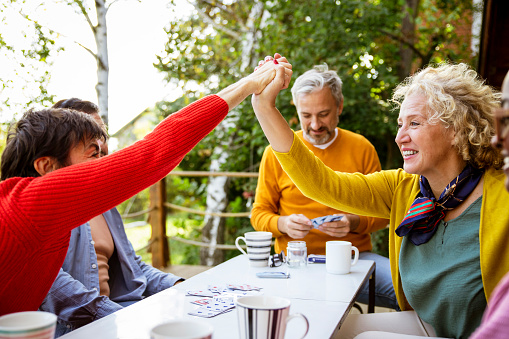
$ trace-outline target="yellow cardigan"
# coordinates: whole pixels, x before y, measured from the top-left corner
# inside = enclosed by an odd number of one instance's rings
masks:
[[[371,174],[349,173],[335,172],[326,166],[295,136],[289,153],[274,152],[282,166],[304,195],[331,207],[355,214],[390,219],[389,244],[389,253],[392,279],[399,305],[402,310],[412,309],[404,296],[399,273],[399,257],[402,238],[395,234],[395,230],[399,225],[419,192],[419,176],[406,173],[402,169],[381,171]],[[505,189],[505,176],[501,170],[488,169],[484,175],[483,196],[481,210],[479,234],[480,244],[480,265],[485,294],[487,301],[495,287],[509,269],[509,194]]]

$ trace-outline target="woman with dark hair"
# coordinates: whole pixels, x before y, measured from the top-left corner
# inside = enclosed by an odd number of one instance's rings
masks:
[[[224,89],[217,94],[200,99],[165,119],[147,136],[133,145],[108,156],[98,159],[100,155],[99,141],[105,137],[104,130],[86,114],[66,109],[52,109],[26,113],[8,135],[5,149],[2,155],[0,193],[0,315],[18,311],[37,310],[57,275],[66,255],[71,230],[113,207],[166,176],[200,140],[213,130],[229,111],[251,94],[260,92],[267,86],[287,87],[291,76],[291,66],[284,57],[276,55],[279,62],[268,63],[257,71]]]
[[[389,246],[392,279],[399,305],[403,312],[350,315],[343,324],[338,334],[340,338],[352,338],[359,334],[359,338],[396,338],[400,335],[432,336],[466,338],[478,327],[487,301],[495,286],[509,269],[509,248],[505,239],[509,231],[508,195],[503,183],[502,160],[499,152],[489,145],[494,134],[493,109],[499,105],[499,95],[479,79],[477,73],[464,64],[443,64],[436,67],[428,67],[414,74],[396,88],[393,98],[400,106],[396,141],[404,160],[403,169],[382,171],[367,175],[334,172],[314,157],[293,133],[274,105],[278,91],[268,89],[252,99],[256,115],[282,167],[305,195],[324,204],[350,213],[390,219]]]

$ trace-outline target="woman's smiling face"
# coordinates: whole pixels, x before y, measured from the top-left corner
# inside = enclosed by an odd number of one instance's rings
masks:
[[[439,122],[433,124],[429,122],[429,115],[426,108],[426,98],[418,94],[412,94],[405,98],[401,106],[398,121],[398,132],[395,140],[400,150],[404,160],[404,170],[408,173],[422,175],[431,181],[436,178],[456,176],[456,172],[458,167],[462,170],[461,164],[462,160],[458,153],[457,149],[454,145],[454,132],[452,127],[446,128],[444,124]]]

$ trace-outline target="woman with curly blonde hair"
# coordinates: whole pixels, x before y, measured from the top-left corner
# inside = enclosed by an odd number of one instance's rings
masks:
[[[400,105],[405,98],[413,94],[420,94],[426,96],[426,107],[428,115],[428,124],[434,124],[443,123],[446,129],[452,128],[456,134],[454,140],[455,145],[464,160],[479,168],[501,168],[501,159],[500,152],[491,147],[491,138],[494,134],[493,110],[498,107],[500,100],[500,94],[494,91],[479,79],[477,73],[465,64],[452,65],[448,64],[442,64],[436,68],[430,67],[408,78],[396,88],[392,101]]]
[[[403,169],[387,170],[367,175],[333,172],[311,154],[290,129],[275,106],[278,90],[266,91],[252,97],[252,102],[259,121],[281,165],[303,194],[321,203],[350,213],[390,219],[389,246],[392,279],[401,312],[350,315],[337,334],[339,338],[407,338],[412,336],[466,338],[479,326],[487,301],[495,286],[509,269],[509,261],[500,259],[509,257],[509,249],[506,245],[506,236],[509,232],[509,215],[506,210],[509,203],[509,196],[504,187],[504,174],[500,169],[502,161],[500,153],[489,146],[495,131],[492,110],[499,105],[499,94],[483,83],[476,73],[464,64],[442,64],[435,67],[431,66],[412,75],[396,88],[392,101],[399,103],[398,132],[395,140],[403,157],[404,163]]]

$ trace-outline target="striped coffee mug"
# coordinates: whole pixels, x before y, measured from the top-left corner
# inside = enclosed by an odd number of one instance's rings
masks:
[[[250,265],[257,267],[264,267],[268,265],[270,254],[272,239],[272,232],[255,231],[245,233],[244,236],[237,237],[235,244],[238,249],[245,255],[249,258]],[[246,243],[247,253],[245,252],[239,244],[240,239]]]
[[[308,320],[304,315],[297,313],[289,315],[290,303],[289,299],[279,297],[259,295],[260,296],[248,296],[237,299],[237,307],[240,339],[284,339],[287,324],[291,319],[300,318],[305,321],[306,329],[301,338],[305,337],[309,329],[309,324]]]

